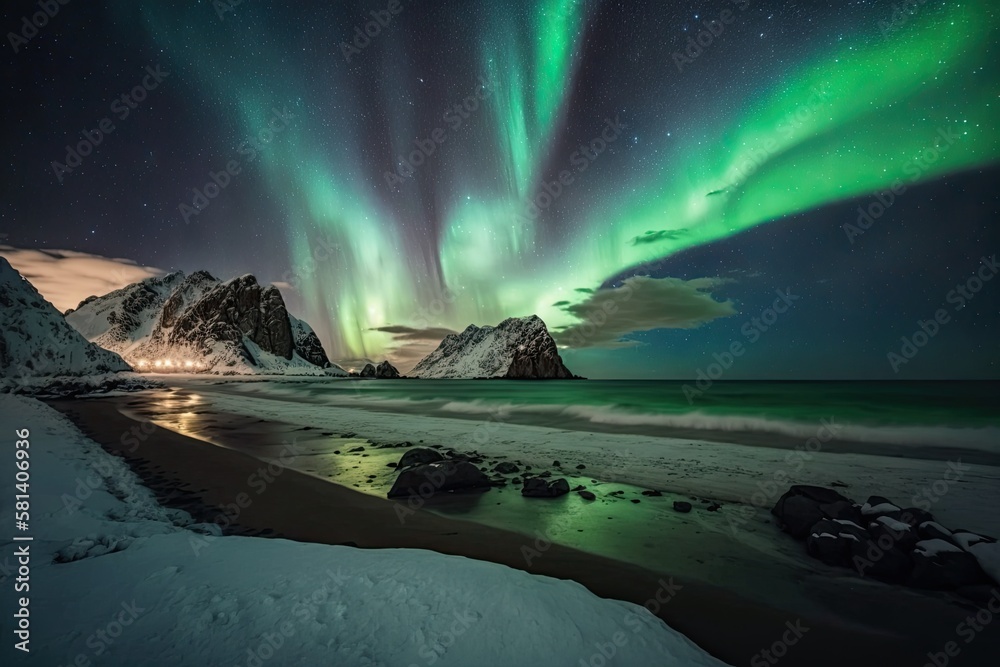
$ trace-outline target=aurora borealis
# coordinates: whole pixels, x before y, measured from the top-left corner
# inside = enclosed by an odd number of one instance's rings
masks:
[[[42,112],[54,136],[27,139],[14,151],[19,167],[38,185],[10,186],[18,215],[55,192],[47,220],[56,219],[55,205],[75,203],[84,220],[53,224],[20,245],[86,243],[91,251],[159,266],[255,274],[294,287],[293,303],[339,358],[382,358],[407,345],[399,330],[462,330],[468,323],[493,324],[506,317],[539,314],[555,332],[577,328],[591,298],[637,274],[664,281],[650,298],[651,314],[602,350],[559,339],[582,367],[598,374],[609,366],[648,367],[687,378],[701,362],[694,348],[702,331],[702,356],[729,340],[759,299],[788,284],[753,282],[769,269],[818,279],[799,265],[829,243],[861,264],[885,266],[887,255],[919,262],[923,241],[893,239],[877,249],[878,227],[851,244],[842,226],[855,223],[854,210],[901,180],[911,189],[878,225],[925,229],[942,210],[941,182],[961,190],[1000,161],[998,10],[989,0],[920,4],[903,16],[891,2],[778,4],[723,0],[702,3],[577,0],[305,3],[287,7],[251,0],[234,4],[116,1],[59,17],[60,23],[86,20],[110,47],[89,55],[79,40],[73,53],[54,26],[16,58],[76,59],[81,79],[49,82],[47,95],[60,101]],[[157,63],[173,75],[78,174],[57,185],[48,164],[141,68]],[[201,212],[186,221],[179,211],[232,159],[244,167]],[[685,303],[712,294],[715,316],[678,322],[670,310],[672,294]],[[996,197],[961,212],[965,225],[991,236]],[[924,275],[927,309],[965,265],[952,256],[946,275]],[[819,307],[825,315],[856,298],[846,289]],[[275,108],[289,110],[287,128],[268,134]],[[886,317],[886,332],[870,345],[881,355],[894,338]],[[891,298],[900,323],[913,319],[897,298]],[[239,146],[266,136],[249,160]],[[958,138],[941,151],[941,133]],[[996,250],[977,245],[970,257]],[[929,232],[926,247],[942,247]],[[764,374],[774,358],[751,371]]]

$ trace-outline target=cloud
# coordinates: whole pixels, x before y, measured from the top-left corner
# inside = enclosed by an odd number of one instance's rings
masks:
[[[433,327],[420,329],[398,325],[390,325],[371,329],[373,331],[378,331],[393,334],[395,340],[408,340],[412,341],[423,340],[441,341],[445,336],[458,333],[450,329]]]
[[[678,240],[687,234],[687,229],[679,229],[675,230],[659,230],[655,231],[651,230],[646,232],[642,236],[638,236],[631,239],[631,244],[635,246],[643,244],[651,244],[666,240]]]
[[[393,338],[389,352],[391,363],[399,369],[401,373],[407,373],[422,359],[436,348],[443,338],[456,332],[450,329],[440,327],[416,328],[400,325],[388,325],[371,330],[391,334]]]
[[[146,278],[164,275],[164,271],[156,268],[141,266],[131,260],[119,258],[111,258],[74,251],[58,250],[20,249],[0,244],[0,254],[49,301],[61,312],[78,306],[81,301],[92,295],[100,296]]]
[[[732,280],[717,278],[700,278],[687,281],[675,278],[652,278],[645,276],[635,276],[625,280],[620,287],[599,289],[582,301],[563,307],[563,311],[577,318],[580,322],[561,328],[553,336],[560,346],[575,348],[599,347],[610,348],[630,347],[639,343],[624,338],[627,334],[664,328],[692,329],[719,318],[738,314],[731,301],[716,301],[709,291]]]

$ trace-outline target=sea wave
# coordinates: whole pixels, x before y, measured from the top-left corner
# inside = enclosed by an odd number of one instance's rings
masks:
[[[524,405],[475,401],[451,401],[439,407],[440,411],[465,414],[508,413],[546,413],[597,424],[658,427],[720,432],[746,432],[771,433],[805,440],[817,436],[824,423],[801,421],[742,415],[709,414],[699,411],[674,414],[635,413],[613,405]],[[992,427],[975,428],[944,425],[872,425],[842,422],[835,417],[825,419],[825,425],[833,425],[835,439],[848,441],[921,446],[934,446],[975,449],[1000,453],[1000,428]]]
[[[518,414],[525,415],[525,421],[533,421],[528,416],[547,415],[546,426],[551,426],[554,418],[563,418],[556,426],[586,430],[586,424],[594,424],[703,431],[707,440],[711,440],[711,433],[740,432],[771,434],[800,439],[804,442],[818,434],[824,423],[771,417],[706,412],[698,410],[676,413],[660,413],[640,412],[614,404],[599,405],[583,404],[528,404],[482,399],[459,401],[439,397],[428,398],[385,397],[348,392],[322,393],[322,402],[422,414],[428,416],[479,416],[516,422]],[[846,422],[832,415],[825,420],[836,427],[834,436],[837,440],[922,447],[927,446],[972,449],[1000,454],[1000,427],[973,427],[950,424],[869,424]],[[304,384],[297,387],[261,387],[263,393],[285,397],[302,396]],[[241,390],[257,393],[248,387]]]

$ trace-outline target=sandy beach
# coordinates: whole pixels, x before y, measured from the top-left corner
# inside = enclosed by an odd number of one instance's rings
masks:
[[[781,662],[788,665],[917,664],[954,637],[956,627],[974,607],[957,597],[880,584],[806,558],[802,544],[781,533],[763,510],[740,511],[739,499],[750,496],[759,477],[750,466],[751,459],[773,466],[792,445],[766,448],[728,443],[691,443],[684,456],[648,465],[645,442],[637,436],[578,432],[515,424],[499,424],[495,436],[480,443],[470,420],[423,420],[419,432],[406,417],[383,412],[314,406],[243,394],[234,385],[179,382],[173,388],[113,398],[51,401],[90,437],[124,458],[166,505],[182,508],[206,523],[227,515],[228,532],[366,548],[411,547],[491,561],[530,572],[578,582],[600,596],[640,603],[714,655],[733,665],[748,664],[796,622],[810,629]],[[514,487],[432,501],[415,510],[384,498],[396,475],[390,466],[407,448],[403,443],[480,451],[489,460],[511,460],[552,470],[552,458],[560,459],[570,485],[584,485],[599,497],[589,504],[575,494],[552,500],[525,499]],[[848,494],[862,498],[878,491],[890,496],[933,481],[942,459],[897,460],[904,473],[878,481],[878,466],[858,464],[860,454],[826,451],[807,471],[813,483],[845,482]],[[982,460],[963,484],[935,512],[974,530],[997,532],[990,494],[996,494],[997,469]],[[975,664],[1000,650],[998,633],[985,632],[963,652],[962,664]],[[609,459],[599,440],[633,438],[632,447]],[[261,460],[284,462],[265,485],[260,479]],[[671,510],[673,500],[690,500],[696,509],[686,516]],[[511,443],[534,443],[533,454]],[[716,513],[705,509],[713,501],[723,505]],[[656,488],[662,497],[641,495]]]

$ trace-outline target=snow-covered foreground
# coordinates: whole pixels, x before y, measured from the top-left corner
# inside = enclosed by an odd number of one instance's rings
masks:
[[[16,429],[30,428],[31,496],[30,591],[17,594],[30,596],[30,654],[15,651],[11,634],[4,633],[4,664],[87,665],[452,665],[459,667],[518,664],[722,666],[638,605],[598,598],[578,584],[528,574],[499,565],[416,550],[367,550],[259,538],[207,536],[186,514],[161,507],[119,458],[110,456],[57,413],[34,399],[0,394],[0,425],[11,442]],[[7,542],[3,548],[3,617],[11,619],[14,549],[24,544]],[[13,455],[1,464],[4,498],[15,495]],[[4,511],[3,525],[13,526],[13,512]]]

